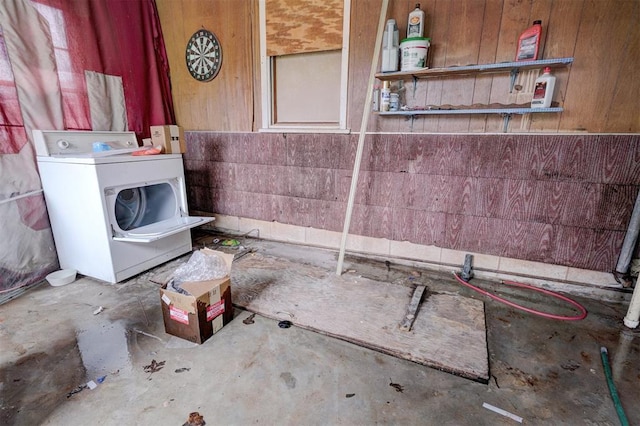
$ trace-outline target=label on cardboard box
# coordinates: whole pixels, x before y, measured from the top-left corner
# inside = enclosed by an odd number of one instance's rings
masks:
[[[170,317],[171,319],[182,323],[188,325],[189,321],[188,312],[184,310],[177,308],[174,306],[170,306],[169,309],[170,313]]]
[[[211,305],[206,308],[207,316],[206,314],[207,321],[211,321],[220,315],[225,312],[225,310],[224,299],[221,300]]]

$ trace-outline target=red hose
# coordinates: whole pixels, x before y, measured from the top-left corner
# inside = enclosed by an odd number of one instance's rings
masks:
[[[543,293],[567,302],[582,312],[578,315],[574,316],[562,316],[539,311],[522,306],[475,286],[460,278],[458,274],[454,272],[457,281],[462,284],[497,301],[520,310],[551,319],[571,321],[582,320],[587,316],[587,310],[579,303],[567,297],[555,292],[525,284],[512,281],[503,281],[504,284],[524,288]]]

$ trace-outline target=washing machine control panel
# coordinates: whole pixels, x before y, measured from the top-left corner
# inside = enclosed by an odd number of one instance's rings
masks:
[[[108,151],[119,152],[132,151],[138,149],[138,143],[134,132],[67,131],[33,130],[33,136],[37,156],[84,156],[99,155]]]

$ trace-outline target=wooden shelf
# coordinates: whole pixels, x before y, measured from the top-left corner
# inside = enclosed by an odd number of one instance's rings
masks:
[[[569,65],[573,62],[572,56],[567,58],[547,59],[532,61],[508,62],[477,65],[459,66],[455,66],[444,68],[430,68],[419,70],[394,72],[380,73],[376,73],[376,78],[383,81],[396,80],[402,80],[410,78],[416,79],[437,78],[470,74],[480,74],[506,72],[516,73],[520,70],[524,70],[547,67],[556,68]]]

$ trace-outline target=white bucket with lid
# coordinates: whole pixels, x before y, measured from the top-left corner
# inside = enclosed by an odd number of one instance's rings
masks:
[[[430,38],[420,37],[405,38],[400,44],[401,54],[401,71],[405,71],[418,70],[427,68],[427,56],[430,45]]]

